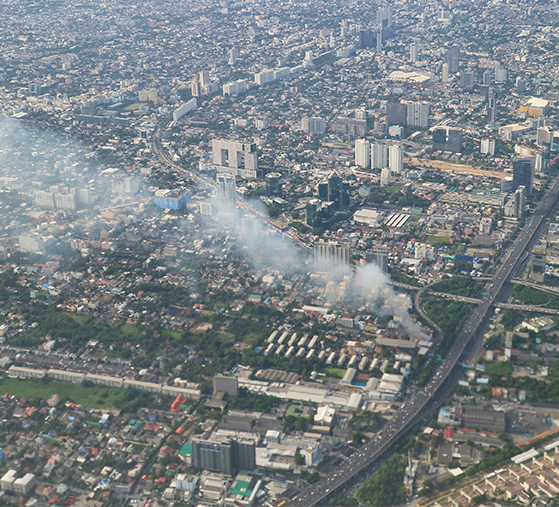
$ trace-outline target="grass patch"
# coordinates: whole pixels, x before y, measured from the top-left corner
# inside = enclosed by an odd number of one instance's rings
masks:
[[[142,104],[140,103],[135,103],[125,107],[124,110],[127,111],[134,111],[140,108]]]
[[[389,194],[395,194],[401,191],[401,188],[396,186],[388,186],[384,188],[384,191]]]
[[[234,340],[235,336],[231,333],[225,332],[223,332],[218,334],[218,339],[225,342],[229,342]]]
[[[326,368],[326,374],[331,377],[338,378],[342,379],[344,376],[346,372],[346,370],[341,368]]]
[[[80,384],[73,384],[69,382],[50,381],[26,379],[20,379],[4,378],[0,384],[0,396],[8,393],[12,395],[34,399],[40,399],[45,400],[54,394],[58,394],[61,400],[68,399],[78,404],[89,407],[95,408],[118,407],[124,404],[127,389],[121,389],[95,385],[90,387],[86,387]]]
[[[449,244],[452,232],[443,231],[445,232],[433,232],[428,234],[426,239],[428,243],[443,244]]]

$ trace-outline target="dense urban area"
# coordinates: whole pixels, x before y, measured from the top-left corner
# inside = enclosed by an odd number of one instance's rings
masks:
[[[559,506],[559,140],[559,65],[559,7],[551,1],[452,0],[390,3],[331,0],[250,1],[4,0],[0,16],[0,506],[165,507],[376,507]]]

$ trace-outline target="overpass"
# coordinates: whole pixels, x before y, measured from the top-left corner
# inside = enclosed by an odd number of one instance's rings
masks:
[[[327,505],[329,497],[341,489],[358,475],[367,469],[387,452],[411,427],[437,408],[452,392],[464,369],[459,364],[464,362],[461,358],[464,354],[468,355],[479,346],[482,336],[481,329],[488,313],[497,301],[503,287],[514,271],[527,248],[539,234],[545,224],[545,219],[556,203],[559,195],[559,178],[556,178],[539,203],[531,217],[504,256],[502,263],[486,289],[486,294],[471,312],[463,325],[446,357],[436,370],[430,381],[422,390],[406,399],[400,410],[376,437],[356,452],[342,465],[338,474],[323,478],[316,483],[306,487],[287,503],[283,499],[278,502],[288,507],[310,507]]]

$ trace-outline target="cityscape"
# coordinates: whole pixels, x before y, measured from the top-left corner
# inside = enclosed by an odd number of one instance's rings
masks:
[[[0,15],[0,506],[153,507],[452,507],[559,506],[559,139],[559,6],[545,0],[302,1],[69,1],[5,0]]]

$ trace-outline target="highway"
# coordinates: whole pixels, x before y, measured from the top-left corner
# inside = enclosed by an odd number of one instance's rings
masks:
[[[285,505],[288,507],[307,507],[327,505],[329,496],[342,488],[386,453],[411,427],[437,408],[452,392],[463,371],[463,367],[456,365],[464,353],[476,350],[482,337],[480,331],[484,320],[490,309],[496,302],[504,285],[514,271],[527,248],[540,231],[547,215],[553,208],[559,195],[559,178],[557,178],[546,192],[544,196],[506,254],[492,281],[488,283],[487,294],[471,312],[445,358],[434,373],[428,384],[420,391],[407,398],[400,410],[385,426],[379,434],[356,452],[340,467],[338,474],[323,478],[318,482],[307,487]]]

